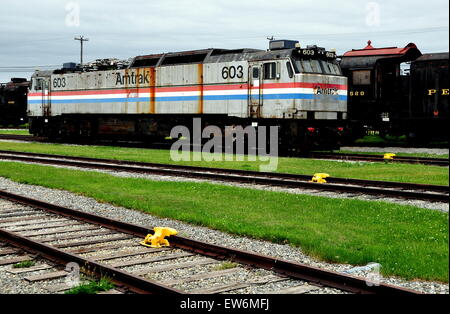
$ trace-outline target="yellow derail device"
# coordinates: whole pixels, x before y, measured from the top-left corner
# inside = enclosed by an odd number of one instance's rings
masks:
[[[172,235],[176,235],[178,233],[175,229],[171,228],[163,227],[156,227],[152,230],[154,230],[154,234],[148,234],[143,241],[140,242],[141,245],[154,248],[159,248],[163,246],[170,246],[168,240],[164,238]]]
[[[324,173],[315,173],[310,182],[322,183],[326,183],[325,177],[326,178],[330,176],[331,175]]]

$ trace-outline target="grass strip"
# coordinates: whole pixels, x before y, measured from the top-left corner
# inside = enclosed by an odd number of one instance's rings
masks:
[[[334,177],[391,181],[415,183],[445,185],[449,185],[449,177],[448,168],[444,167],[415,164],[387,163],[381,162],[374,163],[360,162],[347,162],[293,158],[279,158],[277,172],[310,175],[317,173],[327,173]],[[109,146],[82,146],[58,144],[0,142],[0,150],[6,150],[76,156],[148,162],[217,168],[224,168],[259,171],[259,164],[265,163],[258,161],[186,161],[174,162],[170,156],[170,151],[166,150],[115,147]]]
[[[14,130],[0,130],[0,134],[17,135],[30,135],[29,131],[25,129],[26,130],[22,130],[16,129]]]
[[[9,162],[0,162],[0,175],[18,182],[66,190],[93,198],[97,200],[159,216],[170,218],[227,232],[241,236],[246,236],[301,247],[305,253],[329,262],[364,265],[370,262],[376,262],[382,265],[382,273],[386,275],[394,275],[409,279],[416,278],[448,282],[448,214],[414,207],[375,201],[340,199],[257,190],[204,183],[170,182],[161,182],[135,178],[122,178],[100,173]]]
[[[402,145],[409,145],[411,144],[406,135],[398,136],[392,136],[388,135],[384,137],[380,136],[376,131],[374,134],[367,135],[362,138],[356,140],[355,143],[365,145],[382,145],[387,146],[394,145],[394,146],[399,144]],[[448,141],[436,141],[432,142],[425,143],[428,145],[433,145],[437,146],[448,147]]]
[[[27,261],[24,261],[13,265],[13,268],[27,268],[31,267],[35,265],[35,262],[31,260]]]
[[[396,153],[395,152],[396,156],[405,157],[410,157],[429,158],[449,158],[449,154],[439,154],[419,153],[403,153],[399,152],[401,153]],[[350,154],[362,154],[366,155],[366,154],[378,156],[382,156],[386,153],[393,153],[389,151],[379,152],[370,152],[356,151],[340,150],[338,151],[333,151],[333,153]]]
[[[107,291],[114,288],[114,284],[110,282],[111,281],[106,278],[101,278],[100,280],[96,281],[92,281],[78,285],[65,292],[65,294],[95,294],[102,291]]]

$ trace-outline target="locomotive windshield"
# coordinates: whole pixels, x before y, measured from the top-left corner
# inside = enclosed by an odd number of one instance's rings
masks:
[[[338,65],[331,61],[311,59],[293,59],[292,62],[296,73],[315,73],[320,74],[339,75],[343,75]]]
[[[294,50],[291,56],[293,66],[296,73],[310,73],[332,75],[343,75],[340,68],[336,61],[334,52],[327,52],[323,49],[308,49]]]

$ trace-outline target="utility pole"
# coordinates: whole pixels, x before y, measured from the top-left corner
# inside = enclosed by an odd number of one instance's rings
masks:
[[[84,38],[84,36],[79,36],[81,37],[75,37],[74,40],[79,40],[81,45],[80,60],[80,66],[84,65],[83,64],[83,42],[85,41],[89,41],[89,39],[88,38]]]

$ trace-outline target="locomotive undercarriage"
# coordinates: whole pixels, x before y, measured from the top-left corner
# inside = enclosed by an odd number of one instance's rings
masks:
[[[29,117],[30,133],[36,136],[48,137],[53,140],[78,141],[120,140],[125,141],[137,141],[151,143],[174,140],[170,136],[172,128],[176,126],[184,126],[194,135],[193,119],[200,118],[202,131],[206,126],[216,126],[222,131],[218,135],[223,138],[222,143],[225,143],[225,136],[237,136],[224,129],[227,127],[236,127],[240,126],[244,129],[249,126],[253,126],[256,132],[262,126],[266,126],[266,147],[275,144],[270,142],[270,126],[278,126],[277,142],[279,152],[285,155],[295,155],[317,149],[330,150],[339,148],[343,134],[344,120],[316,120],[256,119],[247,119],[217,115],[157,115],[130,115],[65,115],[53,117]],[[212,137],[216,135],[212,135],[208,138],[201,139],[203,145]],[[247,133],[245,139],[245,147],[247,147]]]

